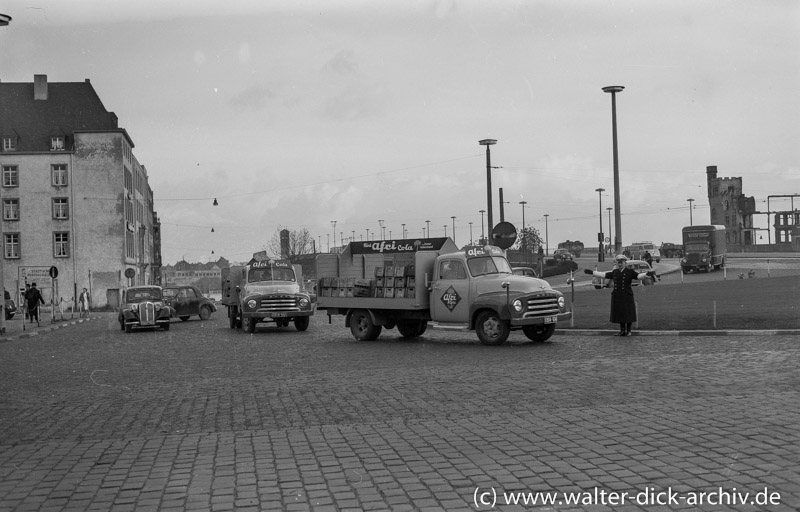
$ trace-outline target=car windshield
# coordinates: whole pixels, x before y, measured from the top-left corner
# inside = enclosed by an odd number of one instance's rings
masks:
[[[175,298],[178,294],[178,289],[165,289],[164,288],[163,293],[164,298],[166,298],[170,299]]]
[[[487,257],[470,258],[467,263],[472,276],[477,276],[489,274],[500,273],[511,274],[512,272],[510,265],[506,259],[501,257]]]
[[[295,282],[294,270],[286,268],[257,268],[255,269],[250,269],[248,276],[248,282],[273,281],[286,281]]]
[[[708,250],[709,246],[708,242],[697,242],[691,243],[686,245],[686,251],[691,252],[700,252]]]
[[[152,288],[148,289],[142,289],[128,290],[127,295],[127,303],[136,303],[146,301],[160,301],[162,297],[161,290]]]

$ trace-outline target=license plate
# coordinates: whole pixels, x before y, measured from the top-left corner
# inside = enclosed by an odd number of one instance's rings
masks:
[[[544,318],[544,323],[547,324],[557,323],[557,316],[550,316]]]
[[[288,314],[284,312],[277,312],[270,315],[274,318],[288,317]]]

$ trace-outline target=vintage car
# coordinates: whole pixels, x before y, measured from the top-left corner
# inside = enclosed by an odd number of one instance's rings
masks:
[[[651,266],[646,261],[640,260],[632,260],[634,259],[626,261],[626,268],[630,268],[635,270],[640,273],[649,272],[653,270]],[[604,279],[593,276],[592,283],[595,289],[599,289],[610,286],[610,279]],[[645,285],[655,284],[652,278],[648,277],[641,282]],[[634,287],[639,284],[639,280],[635,280],[631,283]],[[613,268],[604,271],[609,273]]]
[[[539,278],[536,272],[533,268],[527,267],[512,267],[512,271],[514,275],[518,275],[536,278]]]
[[[553,254],[553,258],[557,261],[572,261],[574,258],[572,254],[566,249],[556,249]]]
[[[178,318],[182,321],[187,321],[192,315],[198,315],[201,320],[208,320],[217,309],[214,301],[204,296],[196,286],[186,285],[184,286],[169,286],[163,288],[164,301],[172,308],[172,316]]]
[[[16,305],[9,292],[6,289],[5,294],[5,319],[8,320],[12,319],[17,311]]]
[[[164,303],[162,288],[153,284],[145,286],[132,286],[124,291],[118,318],[121,330],[129,333],[135,328],[161,328],[169,331],[172,311],[169,305]]]

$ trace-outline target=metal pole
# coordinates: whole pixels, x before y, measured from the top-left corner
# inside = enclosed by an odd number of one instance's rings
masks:
[[[452,222],[452,228],[453,242],[456,243],[455,226],[455,221],[456,217],[455,216],[451,216]]]
[[[612,126],[613,148],[613,166],[614,190],[615,230],[614,237],[615,253],[621,253],[622,235],[619,178],[618,144],[617,135],[616,104],[616,93],[624,90],[624,86],[610,86],[602,88],[604,92],[611,93],[612,99]]]
[[[599,199],[599,227],[598,240],[599,244],[598,253],[598,262],[604,262],[604,252],[603,237],[602,228],[603,230],[602,221],[602,192],[606,190],[602,188],[595,189],[598,193]]]
[[[492,199],[491,170],[490,146],[496,144],[496,139],[485,139],[478,142],[481,145],[486,145],[486,164],[487,186],[487,204],[488,226],[488,244],[492,245],[493,216]]]
[[[548,224],[548,220],[549,214],[544,214],[546,225],[546,249],[545,256],[549,255],[549,245]]]

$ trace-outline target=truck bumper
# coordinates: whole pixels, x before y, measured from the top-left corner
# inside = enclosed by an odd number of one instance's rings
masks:
[[[279,319],[301,317],[312,316],[314,313],[314,309],[306,311],[296,311],[278,312],[256,311],[242,311],[242,317],[247,318],[253,318],[264,319],[268,318],[273,319]]]
[[[572,318],[572,312],[565,312],[557,315],[553,315],[540,317],[516,318],[512,318],[510,322],[512,326],[543,325],[554,324]]]

